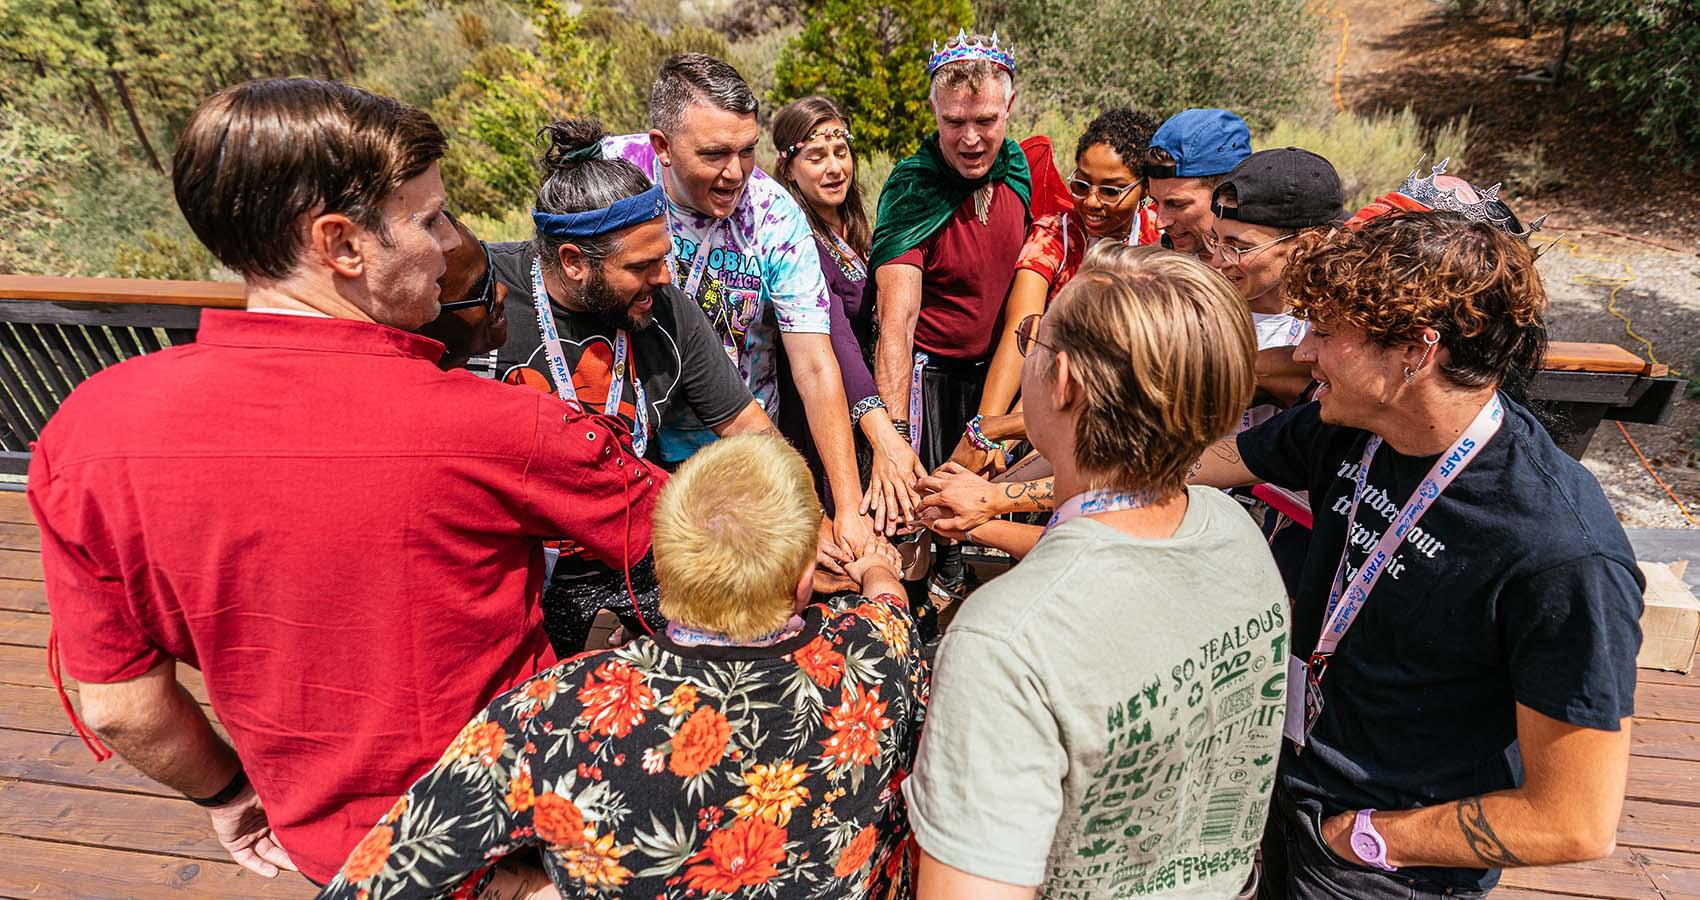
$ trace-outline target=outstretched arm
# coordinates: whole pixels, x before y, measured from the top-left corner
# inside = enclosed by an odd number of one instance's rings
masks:
[[[921,300],[922,274],[920,269],[912,265],[892,263],[876,269],[878,331],[879,335],[876,343],[874,376],[881,398],[896,419],[906,420],[908,415],[913,363],[913,342]]]
[[[1209,446],[1188,473],[1187,483],[1223,488],[1253,485],[1262,480],[1255,476],[1245,464],[1239,451],[1236,436],[1229,436]]]
[[[1388,864],[1401,868],[1416,866],[1492,868],[1562,864],[1600,858],[1612,854],[1627,778],[1631,720],[1625,717],[1616,732],[1586,728],[1555,720],[1519,703],[1516,707],[1517,737],[1526,772],[1522,787],[1412,810],[1374,813],[1371,821],[1387,843]],[[1356,811],[1346,811],[1323,822],[1323,837],[1344,860],[1356,860],[1349,842]]]

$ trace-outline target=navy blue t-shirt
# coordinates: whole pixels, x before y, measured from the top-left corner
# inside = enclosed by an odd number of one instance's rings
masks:
[[[1557,448],[1530,412],[1502,396],[1507,411],[1502,427],[1410,533],[1330,660],[1323,682],[1324,709],[1302,754],[1287,743],[1280,765],[1280,784],[1300,801],[1319,803],[1325,816],[1356,808],[1409,809],[1515,787],[1523,780],[1516,742],[1515,703],[1573,725],[1613,731],[1633,711],[1643,580],[1624,532],[1592,474]],[[1310,490],[1315,527],[1294,600],[1294,653],[1304,659],[1314,649],[1347,531],[1345,519],[1368,432],[1322,423],[1317,404],[1308,402],[1239,435],[1237,445],[1246,465],[1258,478],[1294,490]],[[1370,466],[1365,494],[1351,528],[1350,577],[1438,458],[1403,456],[1384,443]],[[1497,869],[1411,869],[1402,874],[1443,887],[1486,888],[1497,882]]]

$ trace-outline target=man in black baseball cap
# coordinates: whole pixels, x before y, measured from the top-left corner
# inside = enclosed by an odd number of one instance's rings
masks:
[[[1208,262],[1229,280],[1251,308],[1260,350],[1297,344],[1304,334],[1304,323],[1289,316],[1280,289],[1282,276],[1300,235],[1312,229],[1326,230],[1346,220],[1343,187],[1334,167],[1318,154],[1296,148],[1262,150],[1246,157],[1212,193],[1212,210],[1216,219],[1205,239]]]

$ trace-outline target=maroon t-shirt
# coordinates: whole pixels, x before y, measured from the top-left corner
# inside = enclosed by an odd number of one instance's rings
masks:
[[[214,713],[225,726],[285,849],[307,876],[330,879],[358,840],[491,697],[556,661],[540,626],[541,538],[569,537],[612,566],[648,551],[653,500],[665,478],[623,446],[624,428],[603,417],[584,415],[555,397],[435,367],[441,343],[372,323],[207,310],[196,343],[133,359],[97,374],[73,392],[43,431],[31,463],[28,492],[41,529],[46,590],[66,673],[83,682],[127,681],[173,658],[202,670]]]
[[[933,356],[963,361],[988,359],[994,349],[998,323],[1028,230],[1027,211],[1019,196],[1002,181],[995,187],[986,225],[977,219],[972,198],[963,202],[949,221],[925,241],[886,264],[912,265],[922,270],[922,298],[914,339],[915,348]]]

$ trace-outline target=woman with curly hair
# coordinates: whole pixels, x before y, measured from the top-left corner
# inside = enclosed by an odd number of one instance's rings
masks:
[[[1134,246],[1158,244],[1160,234],[1139,165],[1158,123],[1149,116],[1127,107],[1108,110],[1090,122],[1077,143],[1076,167],[1066,183],[1075,205],[1073,211],[1043,216],[1034,221],[1020,255],[1003,316],[1004,328],[988,370],[978,409],[953,453],[950,460],[972,471],[1002,470],[1006,459],[1000,442],[1026,436],[1020,414],[1009,415],[1019,388],[1021,357],[1016,348],[1015,326],[1028,316],[1043,313],[1051,299],[1076,274],[1089,247],[1108,237]]]
[[[1392,213],[1296,253],[1284,277],[1289,303],[1310,328],[1294,355],[1321,384],[1315,399],[1210,448],[1195,469],[1194,481],[1223,487],[1264,481],[1310,494],[1315,527],[1294,603],[1287,732],[1262,859],[1275,894],[1294,898],[1479,896],[1495,885],[1500,867],[1574,862],[1610,854],[1625,785],[1643,583],[1624,532],[1592,474],[1559,450],[1531,413],[1500,389],[1510,374],[1533,366],[1543,354],[1546,298],[1528,245],[1494,226],[1452,212]]]

